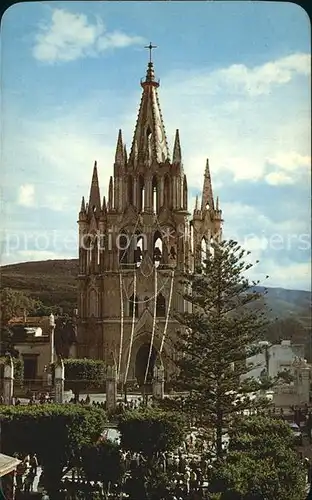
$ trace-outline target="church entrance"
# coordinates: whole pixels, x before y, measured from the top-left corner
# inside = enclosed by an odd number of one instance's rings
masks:
[[[150,347],[150,343],[143,343],[139,349],[136,356],[135,371],[135,375],[139,385],[142,386],[144,383],[145,374],[147,365]],[[153,375],[153,371],[157,355],[157,352],[153,345],[150,361],[147,379],[147,383],[151,383]]]

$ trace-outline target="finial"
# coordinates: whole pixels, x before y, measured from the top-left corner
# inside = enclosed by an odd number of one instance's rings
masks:
[[[105,212],[107,211],[106,201],[106,197],[104,195],[103,200],[102,207],[102,211]]]
[[[81,207],[80,212],[85,212],[86,208],[85,207],[85,200],[84,196],[82,196]]]
[[[206,162],[206,164],[204,178],[203,188],[202,195],[202,199],[201,210],[204,212],[207,208],[214,209],[214,203],[212,187],[209,163],[209,159],[207,157]]]
[[[198,209],[198,195],[196,195],[195,204],[195,211],[198,211],[199,207]]]
[[[149,45],[144,47],[145,48],[149,50],[149,63],[152,63],[152,50],[155,48],[157,48],[157,46],[153,46],[152,43],[151,41]]]
[[[173,154],[173,163],[177,163],[181,162],[181,150],[179,134],[179,129],[177,129],[176,132],[174,145]]]
[[[95,210],[93,209],[100,210],[101,208],[100,193],[99,186],[97,168],[97,161],[95,161],[94,164],[92,179],[90,192],[89,201],[89,210]]]
[[[113,208],[113,179],[111,175],[109,183],[109,196],[108,201],[109,209],[112,210]]]
[[[124,151],[122,139],[122,133],[121,129],[119,129],[117,141],[115,157],[115,163],[119,163],[119,164],[123,163],[124,157]]]
[[[210,177],[210,169],[209,164],[209,160],[207,157],[206,161],[205,176],[206,177]]]
[[[216,211],[219,211],[219,196],[217,196],[216,201]]]

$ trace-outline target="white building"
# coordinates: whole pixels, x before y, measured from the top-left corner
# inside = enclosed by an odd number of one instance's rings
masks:
[[[254,366],[244,378],[251,376],[258,379],[262,374],[267,373],[269,377],[275,378],[279,372],[286,370],[290,372],[295,379],[289,384],[281,382],[275,386],[273,400],[276,406],[289,406],[294,405],[309,404],[311,392],[311,384],[312,366],[308,365],[304,357],[304,345],[291,344],[291,340],[283,340],[280,344],[270,345],[267,341],[259,342],[263,348],[262,352],[247,359],[247,364]]]

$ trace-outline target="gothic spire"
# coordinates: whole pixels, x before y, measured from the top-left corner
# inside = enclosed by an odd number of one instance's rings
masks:
[[[182,159],[180,141],[179,135],[179,131],[177,128],[176,132],[174,144],[173,155],[173,163],[180,163]]]
[[[99,186],[97,168],[97,163],[95,160],[94,166],[91,185],[90,191],[89,202],[89,209],[99,211],[101,210],[101,203]]]
[[[102,206],[102,210],[105,214],[107,211],[106,198],[104,195],[103,200]]]
[[[117,143],[116,148],[115,159],[115,163],[122,164],[124,161],[124,150],[122,138],[122,133],[121,129],[119,129]]]
[[[214,209],[213,191],[212,190],[211,178],[209,165],[209,161],[207,158],[206,163],[206,165],[204,177],[204,181],[202,195],[202,201],[201,210],[204,211],[208,205],[210,209],[211,208]]]
[[[113,208],[113,179],[111,175],[109,183],[109,189],[108,206],[109,210],[112,210]]]
[[[83,195],[81,203],[81,207],[80,212],[85,212],[86,209],[85,204],[85,199]]]
[[[160,108],[157,90],[159,86],[159,82],[155,78],[153,63],[150,59],[148,66],[145,80],[140,82],[143,89],[133,140],[129,160],[131,162],[135,162],[135,148],[137,148],[138,158],[144,162],[149,157],[150,161],[165,162],[169,157],[169,152],[164,125]]]

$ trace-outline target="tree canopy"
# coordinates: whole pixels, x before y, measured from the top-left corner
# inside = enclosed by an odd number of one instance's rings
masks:
[[[107,417],[103,410],[90,406],[45,404],[43,405],[17,406],[0,406],[0,417],[2,429],[2,452],[11,455],[18,453],[25,454],[36,453],[39,461],[44,469],[44,477],[45,485],[53,499],[59,489],[64,467],[69,466],[84,445],[97,441],[103,429]]]
[[[28,313],[35,311],[40,305],[39,301],[32,298],[28,295],[23,292],[6,287],[0,290],[0,312],[1,326],[7,326],[10,319],[16,316],[22,315],[25,309]]]
[[[84,358],[80,359],[69,358],[69,359],[64,360],[65,374],[65,384],[66,390],[72,390],[77,401],[81,392],[90,390],[92,388],[99,388],[104,384],[106,375],[106,366],[104,361]]]
[[[236,421],[236,427],[230,431],[230,440],[229,451],[225,461],[217,466],[214,470],[210,488],[215,491],[224,492],[220,499],[255,500],[299,500],[304,498],[305,475],[302,467],[294,450],[294,440],[290,428],[284,421],[263,416],[254,416],[250,417],[239,417]]]
[[[169,451],[178,447],[182,442],[184,435],[185,422],[179,414],[164,411],[159,408],[145,408],[125,412],[119,418],[118,428],[121,434],[121,448],[127,450],[134,452],[140,452],[147,457],[155,456],[158,452]]]
[[[183,327],[178,334],[177,348],[180,353],[177,363],[179,369],[178,382],[190,391],[186,403],[192,414],[203,415],[206,424],[216,430],[216,454],[222,456],[222,431],[230,426],[233,417],[237,412],[259,405],[260,401],[253,398],[255,391],[261,388],[261,384],[247,376],[252,367],[246,364],[247,356],[259,352],[258,342],[264,338],[265,329],[268,323],[262,298],[264,294],[256,291],[255,287],[259,282],[251,281],[244,275],[252,268],[252,263],[245,263],[249,252],[244,251],[234,240],[213,243],[202,264],[194,273],[187,273],[183,282],[187,292],[184,297],[192,306],[192,311],[179,314],[177,318]]]

